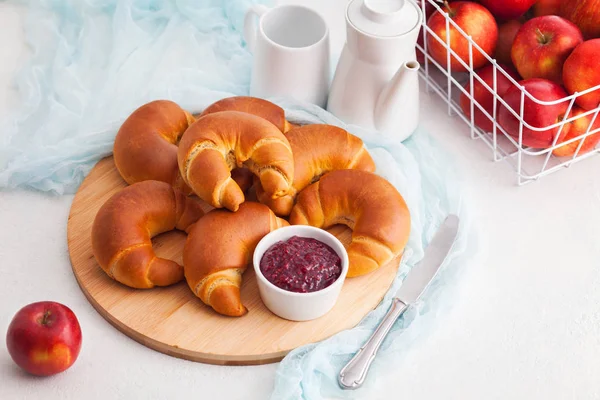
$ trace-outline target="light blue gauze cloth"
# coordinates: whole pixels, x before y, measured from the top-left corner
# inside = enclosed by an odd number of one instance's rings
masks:
[[[254,0],[20,0],[27,7],[26,38],[33,51],[30,60],[17,76],[15,84],[22,99],[19,109],[4,119],[0,131],[0,189],[31,188],[60,194],[75,192],[84,177],[99,159],[110,154],[116,132],[126,117],[138,106],[155,99],[170,99],[192,112],[198,112],[211,103],[223,97],[248,94],[251,59],[240,34],[245,11]],[[396,280],[380,305],[365,317],[357,327],[340,333],[322,342],[299,348],[287,356],[278,367],[272,399],[367,398],[371,387],[384,376],[414,342],[435,328],[435,317],[444,312],[449,301],[440,301],[452,292],[452,283],[465,263],[468,225],[457,183],[450,175],[453,166],[425,132],[419,132],[402,144],[353,126],[348,126],[318,107],[277,99],[271,99],[285,108],[289,120],[298,123],[326,123],[340,126],[362,138],[377,164],[377,172],[391,182],[406,199],[412,218],[411,235]],[[437,277],[420,302],[409,309],[397,323],[380,351],[364,388],[354,392],[344,392],[337,385],[337,373],[372,332],[390,305],[390,300],[408,271],[422,258],[424,249],[447,214],[452,212],[461,215],[459,238]]]

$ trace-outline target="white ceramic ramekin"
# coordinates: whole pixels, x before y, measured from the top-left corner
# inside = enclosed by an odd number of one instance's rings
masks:
[[[348,271],[348,255],[343,245],[337,238],[326,231],[315,227],[299,225],[292,225],[275,230],[266,235],[258,244],[253,255],[253,263],[260,295],[267,308],[282,318],[295,321],[304,321],[319,318],[332,309],[338,298]],[[280,241],[284,241],[294,236],[313,238],[327,244],[337,253],[341,260],[342,271],[338,279],[329,286],[319,291],[307,293],[297,293],[284,290],[276,286],[267,280],[260,270],[260,262],[264,254],[271,246]]]

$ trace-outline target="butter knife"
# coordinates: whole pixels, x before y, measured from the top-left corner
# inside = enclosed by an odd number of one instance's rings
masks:
[[[412,303],[416,302],[434,277],[452,247],[457,235],[459,220],[456,215],[449,215],[437,231],[429,245],[425,250],[425,254],[423,258],[407,275],[392,301],[390,308],[373,334],[341,371],[338,378],[340,386],[344,389],[357,389],[364,383],[369,369],[376,355],[379,348],[395,322]]]

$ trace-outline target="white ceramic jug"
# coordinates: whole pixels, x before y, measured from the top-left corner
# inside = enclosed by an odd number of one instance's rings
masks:
[[[346,9],[347,39],[338,64],[332,84],[328,101],[328,110],[345,122],[380,131],[385,134],[403,140],[410,136],[417,127],[419,118],[419,64],[416,60],[415,48],[423,17],[421,10],[412,0],[351,0]]]

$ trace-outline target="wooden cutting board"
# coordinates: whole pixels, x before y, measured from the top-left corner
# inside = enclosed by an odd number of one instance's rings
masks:
[[[265,364],[280,361],[289,351],[306,344],[320,341],[355,325],[380,302],[396,275],[398,259],[366,276],[347,279],[335,307],[322,318],[306,322],[294,322],[282,319],[271,313],[261,302],[252,266],[245,273],[240,297],[249,310],[248,314],[239,318],[221,316],[197,299],[184,281],[171,287],[146,290],[131,289],[109,278],[96,262],[91,249],[91,229],[94,218],[101,205],[113,194],[126,186],[115,167],[111,156],[99,162],[84,181],[74,199],[68,220],[68,245],[73,272],[82,290],[95,309],[116,328],[141,344],[166,354],[194,361],[225,365]],[[186,237],[182,232],[175,231],[160,235],[152,241],[159,256],[182,262],[182,251]],[[333,227],[330,231],[346,243],[351,232],[345,227]]]

